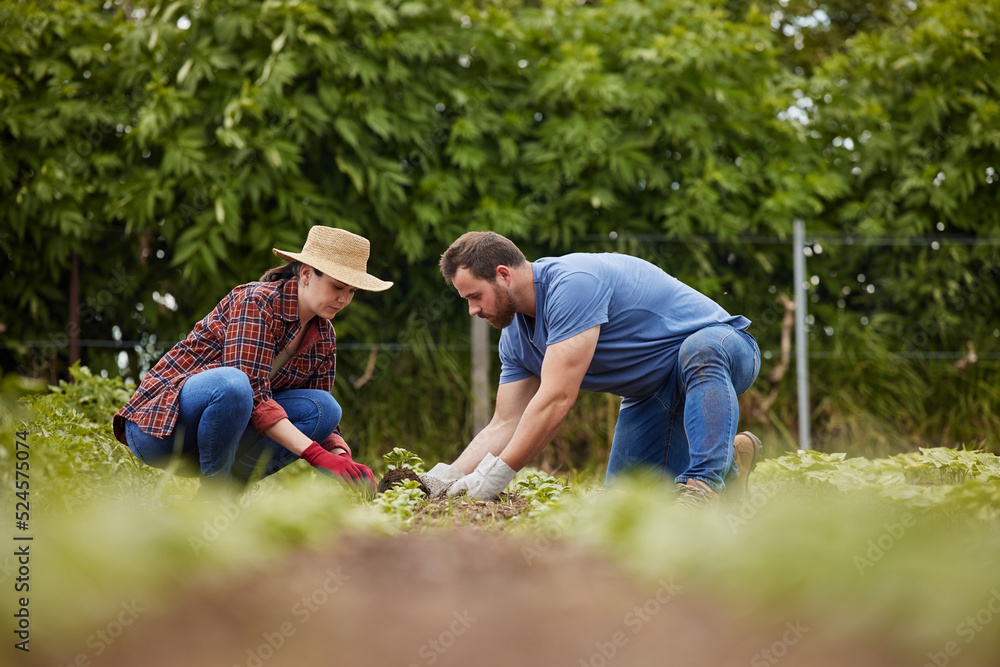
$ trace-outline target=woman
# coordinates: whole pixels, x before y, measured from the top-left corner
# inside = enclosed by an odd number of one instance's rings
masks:
[[[301,457],[323,472],[347,482],[374,488],[374,475],[368,467],[354,462],[339,429],[342,410],[331,394],[335,375],[336,339],[330,319],[349,304],[357,290],[382,291],[394,284],[368,275],[369,241],[342,229],[313,226],[301,253],[272,250],[290,263],[266,273],[261,279],[235,288],[146,374],[136,392],[114,418],[114,433],[143,463],[163,468],[175,454],[196,463],[202,477],[244,484],[258,470],[266,477]]]

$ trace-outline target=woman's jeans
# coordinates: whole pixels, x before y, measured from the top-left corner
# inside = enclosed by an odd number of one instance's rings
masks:
[[[726,476],[738,474],[733,455],[733,443],[736,435],[739,412],[737,397],[748,389],[757,377],[760,366],[760,352],[755,340],[750,334],[727,325],[715,325],[695,332],[684,341],[679,350],[677,366],[655,394],[620,411],[607,470],[607,480],[637,465],[675,476],[675,482],[683,483],[692,478],[703,480],[720,492],[724,489]]]
[[[234,367],[219,367],[198,373],[185,380],[179,395],[179,418],[173,433],[165,438],[155,438],[145,433],[134,423],[126,421],[126,438],[129,448],[140,461],[152,466],[166,468],[175,455],[198,466],[201,477],[247,482],[261,466],[261,476],[268,476],[300,458],[271,439],[258,433],[249,423],[253,402],[253,394],[247,375]],[[329,392],[312,389],[296,389],[274,393],[273,398],[286,412],[291,423],[317,443],[325,440],[340,422],[342,409]]]

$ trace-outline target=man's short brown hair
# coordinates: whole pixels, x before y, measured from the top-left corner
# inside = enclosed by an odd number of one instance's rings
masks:
[[[475,278],[493,281],[498,266],[518,267],[527,261],[525,257],[515,244],[505,237],[494,232],[467,232],[457,239],[441,256],[440,267],[445,280],[450,284],[459,268],[467,268]]]

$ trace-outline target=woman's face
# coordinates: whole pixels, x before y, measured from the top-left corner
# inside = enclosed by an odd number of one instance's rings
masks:
[[[357,289],[340,281],[334,279],[327,275],[317,275],[312,267],[303,267],[299,283],[299,301],[300,319],[306,321],[314,315],[326,319],[331,319],[341,310],[350,304]]]

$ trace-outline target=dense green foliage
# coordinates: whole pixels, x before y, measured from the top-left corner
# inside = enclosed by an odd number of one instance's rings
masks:
[[[362,233],[373,241],[372,273],[397,282],[387,294],[362,294],[336,323],[341,347],[337,393],[346,407],[348,438],[377,454],[398,445],[435,458],[450,455],[469,437],[465,309],[437,275],[436,258],[452,239],[469,228],[491,228],[519,241],[530,257],[572,251],[614,250],[642,255],[756,323],[754,331],[769,356],[745,414],[788,443],[795,417],[789,372],[777,387],[779,399],[758,415],[753,409],[771,389],[765,377],[776,362],[782,310],[774,298],[791,290],[791,220],[804,216],[815,243],[810,257],[814,418],[821,444],[836,448],[859,437],[998,444],[996,372],[1000,332],[992,315],[998,298],[998,114],[997,1],[937,0],[928,3],[795,0],[767,3],[674,0],[581,4],[572,0],[473,3],[385,0],[290,2],[244,0],[108,3],[65,0],[29,0],[0,5],[0,227],[3,369],[50,377],[65,366],[69,334],[67,295],[72,257],[80,259],[80,337],[124,341],[133,379],[236,285],[256,278],[274,261],[270,247],[298,248],[312,224],[331,224]],[[569,421],[561,450],[577,462],[599,453],[612,408],[589,396]],[[117,375],[117,349],[86,347],[85,364]],[[951,366],[971,342],[980,360],[961,371]]]

